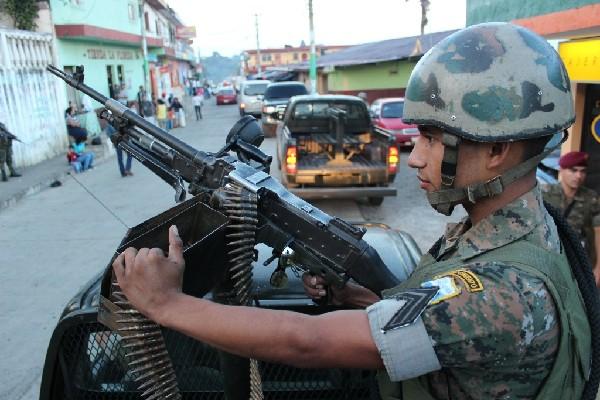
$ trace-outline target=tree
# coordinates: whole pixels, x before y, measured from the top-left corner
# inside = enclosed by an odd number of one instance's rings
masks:
[[[25,30],[32,30],[36,28],[35,20],[38,14],[38,9],[37,0],[0,0],[0,9],[5,12],[11,17],[12,17],[15,28]]]
[[[427,13],[429,9],[430,4],[430,0],[420,0],[421,10],[421,35],[425,34],[424,33],[424,29],[428,22],[427,15]],[[407,2],[410,0],[406,0]]]

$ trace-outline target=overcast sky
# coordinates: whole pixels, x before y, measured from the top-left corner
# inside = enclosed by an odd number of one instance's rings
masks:
[[[279,48],[287,44],[298,47],[303,39],[306,44],[310,44],[308,11],[308,0],[167,0],[169,5],[177,12],[184,24],[196,26],[197,34],[193,47],[199,50],[201,56],[209,56],[215,51],[226,56],[238,54],[242,51],[256,48],[256,28],[254,15],[258,14],[260,48]],[[313,7],[316,43],[327,45],[349,45],[416,35],[420,34],[420,21],[421,13],[419,0],[313,0]],[[428,16],[429,22],[425,29],[426,33],[465,27],[466,11],[465,0],[431,0]]]

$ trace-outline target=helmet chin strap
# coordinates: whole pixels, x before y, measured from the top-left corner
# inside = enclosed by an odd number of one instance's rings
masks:
[[[503,192],[505,187],[524,176],[532,170],[548,155],[566,141],[568,134],[565,129],[562,140],[558,144],[546,149],[541,153],[521,163],[499,175],[485,182],[474,183],[463,188],[454,188],[458,155],[458,146],[461,138],[445,132],[443,134],[442,141],[445,146],[441,169],[442,184],[442,189],[434,192],[427,193],[427,197],[430,204],[435,210],[445,215],[449,216],[452,212],[455,206],[464,202],[468,201],[474,204],[481,199],[498,195]]]

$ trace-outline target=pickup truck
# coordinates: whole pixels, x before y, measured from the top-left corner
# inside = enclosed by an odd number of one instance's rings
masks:
[[[399,154],[393,137],[385,131],[373,126],[366,104],[359,97],[342,95],[307,95],[293,97],[276,132],[278,166],[281,171],[282,182],[291,192],[304,199],[331,198],[348,198],[367,197],[371,205],[381,205],[385,196],[396,196],[396,189],[390,186],[394,179],[398,168]]]

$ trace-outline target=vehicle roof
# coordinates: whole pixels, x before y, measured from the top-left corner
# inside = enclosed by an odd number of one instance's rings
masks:
[[[380,98],[373,101],[373,103],[378,102],[384,103],[398,101],[403,101],[405,100],[404,97],[391,97],[387,98]]]
[[[241,85],[258,84],[269,84],[272,82],[269,80],[247,80],[241,83],[243,84]]]
[[[300,85],[304,86],[306,85],[302,82],[298,81],[286,81],[282,82],[273,82],[268,85],[271,86],[295,86]]]
[[[293,102],[304,101],[319,101],[317,100],[330,101],[335,100],[358,101],[363,102],[363,100],[356,96],[347,95],[331,94],[310,94],[306,95],[298,95],[293,97],[292,100]]]

